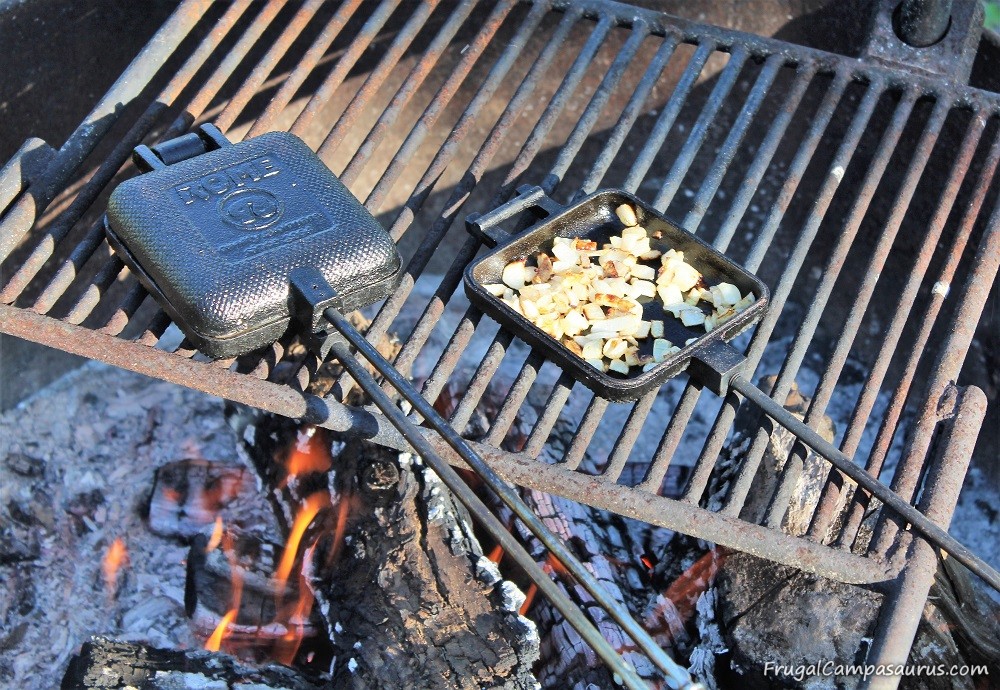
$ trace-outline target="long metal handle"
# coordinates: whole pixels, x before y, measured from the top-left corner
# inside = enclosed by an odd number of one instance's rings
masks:
[[[943,529],[902,498],[889,487],[857,465],[851,459],[767,395],[740,375],[735,375],[729,381],[729,386],[743,395],[778,423],[790,431],[807,446],[829,461],[842,472],[881,501],[887,507],[905,519],[930,542],[943,550],[985,581],[996,590],[1000,591],[1000,573]]]
[[[693,682],[688,672],[669,657],[621,604],[611,598],[594,578],[500,476],[496,474],[459,434],[407,380],[335,309],[326,309],[323,316],[413,407],[469,465],[622,628],[665,675],[669,687],[693,690],[701,686]],[[480,521],[490,534],[529,576],[584,639],[629,688],[648,688],[646,684],[613,648],[580,610],[573,604],[444,459],[438,455],[419,429],[380,388],[374,378],[358,361],[344,342],[337,340],[332,345],[332,353],[371,397],[374,403],[457,497]]]

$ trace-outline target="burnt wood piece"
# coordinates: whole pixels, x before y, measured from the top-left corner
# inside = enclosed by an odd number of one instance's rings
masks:
[[[327,686],[318,679],[309,678],[290,668],[277,665],[250,667],[227,655],[200,650],[192,651],[180,651],[159,649],[139,644],[114,641],[100,637],[95,637],[82,645],[81,652],[72,659],[61,684],[62,690],[116,689],[135,688],[139,690],[181,690],[185,688],[236,687],[272,688],[286,690],[316,690]]]
[[[154,485],[148,506],[149,524],[151,531],[162,536],[192,537],[205,531],[206,526],[211,526],[222,509],[231,503],[242,493],[257,490],[253,486],[252,475],[243,467],[200,459],[185,459],[167,464],[157,469]]]
[[[363,442],[328,440],[333,452],[332,469],[287,477],[287,450],[298,437],[300,426],[285,419],[232,405],[227,414],[253,464],[288,526],[305,498],[318,491],[330,492],[332,505],[315,519],[303,543],[318,534],[311,559],[304,565],[336,655],[332,686],[340,688],[536,688],[532,667],[539,655],[536,628],[517,613],[524,596],[513,584],[502,580],[495,566],[484,556],[471,528],[471,519],[432,472],[406,455]]]
[[[273,578],[283,551],[281,546],[247,533],[229,531],[224,539],[207,552],[208,539],[201,534],[194,539],[187,560],[187,575],[185,587],[185,606],[188,616],[195,616],[196,611],[210,615],[209,629],[213,629],[218,622],[234,605],[234,582],[239,582],[239,607],[233,626],[253,626],[261,628],[257,635],[280,634],[284,627],[268,633],[276,622],[283,623],[285,609],[299,599],[299,578],[291,577],[281,587]],[[307,630],[316,630],[322,625],[315,611]]]

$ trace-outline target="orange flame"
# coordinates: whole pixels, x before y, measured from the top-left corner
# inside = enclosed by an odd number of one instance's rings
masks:
[[[337,516],[334,531],[333,544],[327,560],[329,565],[333,565],[338,559],[341,548],[343,544],[346,531],[347,519],[351,504],[354,500],[353,494],[349,493],[341,494],[337,509]]]
[[[209,553],[216,549],[222,541],[223,533],[223,521],[221,516],[216,516],[213,531],[204,549],[205,553]]]
[[[276,642],[273,655],[278,662],[287,665],[291,665],[297,654],[305,635],[305,627],[308,622],[314,601],[314,596],[309,588],[304,574],[300,574],[299,581],[299,596],[294,606],[287,615],[279,614],[279,619],[284,619],[288,631]],[[315,547],[311,547],[305,550],[305,558],[310,560]]]
[[[287,459],[286,470],[290,476],[313,472],[326,472],[331,468],[332,464],[325,433],[319,428],[310,426],[299,429],[297,440],[294,448]]]
[[[120,568],[128,563],[128,553],[124,542],[122,538],[118,536],[109,547],[102,561],[102,571],[106,587],[109,594],[113,596],[117,588],[117,579]]]
[[[231,608],[224,616],[204,645],[207,651],[219,651],[226,634],[228,628],[236,618],[240,609],[243,585],[242,569],[237,560],[232,534],[227,531],[222,531],[220,523],[219,527],[220,533],[219,539],[229,564],[231,584]]]
[[[487,559],[498,565],[502,559],[504,555],[504,551],[503,547],[499,544],[497,544],[488,556]]]
[[[308,527],[324,505],[329,505],[329,495],[325,492],[318,492],[308,497],[296,516],[280,562],[275,574],[275,580],[278,586],[278,591],[283,590],[287,582],[296,558],[301,540]]]
[[[205,643],[205,650],[216,652],[220,650],[222,642],[224,638],[228,628],[235,618],[237,614],[237,608],[232,608],[224,616],[212,634]]]
[[[545,561],[541,567],[547,574],[559,576],[568,574],[568,570],[565,567],[552,553],[548,553]],[[525,596],[525,600],[519,610],[520,615],[525,615],[530,609],[538,589],[536,584],[533,581],[529,586]],[[503,553],[501,549],[500,553],[501,557]]]

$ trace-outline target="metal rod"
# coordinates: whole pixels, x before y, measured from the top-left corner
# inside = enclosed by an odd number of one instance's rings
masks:
[[[847,456],[762,391],[740,376],[735,376],[729,384],[733,389],[743,395],[767,415],[798,437],[803,443],[828,460],[842,472],[877,498],[892,511],[906,520],[930,542],[944,550],[995,589],[1000,591],[1000,573],[907,502],[891,489],[857,465]]]
[[[323,315],[331,324],[409,402],[532,532],[624,630],[660,670],[679,687],[691,687],[692,681],[688,672],[673,661],[619,603],[611,599],[590,573],[528,507],[513,488],[506,483],[436,411],[402,375],[335,309],[327,309]],[[375,403],[445,483],[483,523],[526,572],[573,626],[629,687],[646,688],[645,684],[611,647],[577,607],[572,604],[523,548],[507,531],[451,467],[435,451],[419,430],[379,387],[373,378],[342,342],[334,342],[333,353],[356,380],[368,384],[365,388]]]
[[[247,0],[232,4],[193,53],[189,56],[156,98],[105,158],[91,178],[84,184],[71,204],[46,230],[29,257],[25,259],[0,295],[0,300],[7,301],[24,289],[55,251],[57,244],[65,238],[127,161],[135,148],[150,132],[158,119],[173,103],[251,4]],[[45,290],[35,303],[35,309],[46,313],[72,281],[78,269],[97,245],[95,241],[82,261],[64,262],[50,278]],[[103,236],[103,230],[98,222],[91,227],[91,234],[97,232]],[[79,246],[74,249],[74,257],[81,256]]]
[[[349,0],[340,4],[336,12],[284,80],[279,90],[270,100],[247,133],[247,138],[251,138],[269,131],[278,115],[282,112],[352,16],[362,0]]]

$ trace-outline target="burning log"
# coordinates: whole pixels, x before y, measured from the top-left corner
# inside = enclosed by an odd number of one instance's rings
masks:
[[[512,583],[502,581],[495,566],[483,556],[466,513],[434,475],[410,456],[362,442],[339,443],[321,431],[303,430],[287,421],[251,410],[232,408],[229,417],[284,519],[289,540],[284,553],[301,553],[301,561],[287,571],[290,581],[300,573],[304,584],[314,595],[333,648],[332,683],[335,687],[535,688],[531,667],[538,655],[538,641],[534,626],[517,614],[524,597]],[[332,445],[336,452],[324,462],[316,462],[316,447],[329,454]],[[313,459],[303,463],[303,453]]]
[[[140,644],[112,641],[98,636],[83,644],[81,652],[72,659],[61,684],[62,690],[86,690],[92,688],[120,689],[141,687],[151,690],[177,690],[222,687],[238,687],[271,688],[286,690],[318,690],[323,685],[285,666],[273,665],[252,668],[227,655],[202,651],[179,651],[160,649]]]
[[[242,467],[199,459],[185,459],[167,464],[157,469],[153,488],[148,506],[148,518],[151,531],[162,536],[175,536],[190,538],[202,533],[207,526],[211,526],[220,512],[242,494],[255,491],[249,472]]]
[[[261,539],[255,535],[229,530],[222,532],[221,523],[219,533],[207,538],[203,535],[195,538],[188,555],[185,594],[186,611],[206,636],[221,628],[219,643],[210,646],[218,649],[224,636],[232,648],[243,644],[273,654],[280,641],[291,633],[300,640],[312,637],[322,626],[317,613],[300,617],[294,616],[296,603],[309,594],[300,587],[298,580],[276,577],[284,551],[281,546]],[[286,658],[288,654],[278,653],[277,658]],[[226,626],[221,625],[229,614]]]

